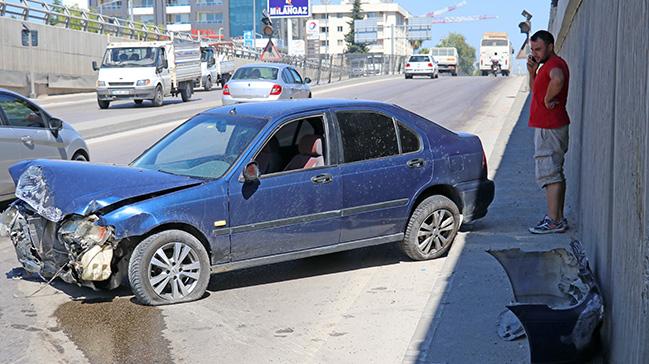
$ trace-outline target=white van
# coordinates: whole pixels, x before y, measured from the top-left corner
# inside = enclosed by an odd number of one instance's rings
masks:
[[[145,100],[151,100],[154,106],[162,106],[164,97],[181,95],[183,101],[188,101],[192,96],[194,83],[200,83],[201,73],[201,55],[199,43],[187,40],[175,39],[171,41],[129,42],[110,43],[107,48],[100,67],[93,60],[93,69],[99,71],[96,90],[99,107],[103,109],[109,108],[110,102],[117,100],[132,100],[137,104],[141,104]]]
[[[445,73],[443,72],[449,73],[453,76],[457,76],[458,72],[459,64],[459,58],[458,53],[456,48],[452,47],[436,47],[430,49],[430,55],[437,63],[439,73]]]
[[[501,72],[502,76],[509,76],[512,68],[512,60],[513,48],[506,32],[485,32],[482,37],[480,49],[480,58],[479,67],[482,76],[487,76],[491,70],[492,58],[497,57],[499,60]]]

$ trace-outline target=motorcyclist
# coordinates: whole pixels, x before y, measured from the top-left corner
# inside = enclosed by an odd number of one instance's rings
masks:
[[[491,58],[491,68],[494,73],[495,76],[496,72],[499,72],[501,68],[500,63],[500,57],[499,57],[497,52],[495,52],[493,56]]]

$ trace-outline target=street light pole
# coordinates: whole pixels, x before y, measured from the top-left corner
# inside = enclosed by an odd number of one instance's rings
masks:
[[[253,16],[252,28],[253,44],[253,49],[256,49],[256,0],[252,0]]]

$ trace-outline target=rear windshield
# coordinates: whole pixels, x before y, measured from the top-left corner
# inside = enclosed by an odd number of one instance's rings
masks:
[[[432,56],[454,56],[455,54],[455,50],[453,49],[437,49],[433,48],[430,52]]]
[[[238,69],[233,76],[232,79],[237,80],[277,80],[278,76],[278,69],[273,67],[259,66],[253,67],[243,67]]]
[[[428,56],[411,56],[409,60],[409,62],[430,62],[430,60]]]
[[[507,40],[497,39],[486,39],[482,40],[482,46],[506,46],[508,45],[508,41]]]

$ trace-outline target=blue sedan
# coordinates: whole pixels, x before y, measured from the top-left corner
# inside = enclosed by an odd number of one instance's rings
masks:
[[[478,136],[453,132],[400,107],[378,102],[339,100],[296,100],[220,107],[196,115],[163,138],[126,167],[65,161],[37,160],[18,163],[10,168],[18,199],[0,217],[0,233],[11,237],[20,263],[27,271],[94,288],[115,289],[126,276],[139,303],[157,305],[191,301],[204,296],[211,272],[220,272],[387,243],[399,243],[409,257],[419,261],[446,255],[462,223],[484,217],[494,196],[494,185],[487,177],[486,159]]]

